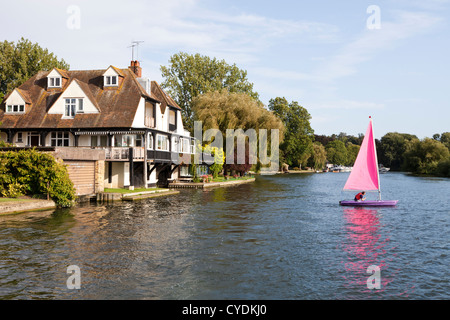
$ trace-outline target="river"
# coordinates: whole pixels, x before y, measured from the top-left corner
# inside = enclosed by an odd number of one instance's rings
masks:
[[[0,216],[0,299],[273,299],[277,300],[324,299],[450,299],[449,253],[450,179],[415,177],[400,173],[391,172],[381,175],[383,199],[399,199],[397,207],[376,209],[343,207],[338,205],[348,173],[290,174],[258,177],[254,183],[209,190],[181,190],[179,195],[113,204],[85,204],[74,208]],[[78,266],[80,289],[70,289],[67,284],[69,266]],[[378,268],[379,288],[369,289],[368,280],[373,274],[366,271],[371,265]]]

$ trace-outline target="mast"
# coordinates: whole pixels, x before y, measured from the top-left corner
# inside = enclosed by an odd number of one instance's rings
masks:
[[[373,127],[373,122],[371,116],[369,116],[372,129],[372,134],[374,150],[376,166],[377,173],[378,187],[378,199],[381,200],[381,193],[380,180],[378,162],[378,158],[376,148],[375,137]]]

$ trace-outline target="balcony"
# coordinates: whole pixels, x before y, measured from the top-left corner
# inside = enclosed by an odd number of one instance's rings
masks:
[[[144,159],[144,151],[145,153],[144,147],[103,147],[101,148],[105,150],[106,160],[115,161],[129,161],[130,159],[130,152],[132,152],[133,156],[133,160],[143,161]]]

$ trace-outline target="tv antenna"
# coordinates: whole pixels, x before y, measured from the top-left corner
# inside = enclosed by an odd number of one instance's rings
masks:
[[[129,46],[127,47],[130,48],[131,46],[132,50],[132,61],[134,61],[138,59],[138,48],[140,43],[145,42],[143,41],[132,41],[132,44]]]

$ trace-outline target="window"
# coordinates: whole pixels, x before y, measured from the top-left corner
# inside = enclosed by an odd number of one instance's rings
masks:
[[[150,132],[148,135],[148,149],[152,150],[153,148],[153,136]]]
[[[23,141],[23,136],[22,132],[18,132],[17,135],[17,137],[16,142],[18,143],[22,143]]]
[[[190,153],[190,139],[182,138],[180,138],[180,152],[183,153]]]
[[[84,99],[80,98],[78,100],[78,105],[77,112],[80,113],[84,113],[83,100]]]
[[[134,135],[114,135],[114,146],[117,147],[132,147],[135,138]]]
[[[24,113],[25,111],[25,106],[23,105],[7,105],[6,112],[11,113]]]
[[[172,140],[172,152],[177,152],[179,151],[178,146],[178,139],[177,137],[173,137]]]
[[[52,132],[51,135],[51,146],[69,146],[69,133],[67,132]]]
[[[191,175],[189,171],[189,166],[180,166],[180,176],[183,177],[190,177]]]
[[[169,124],[171,125],[175,125],[176,123],[176,111],[172,110],[170,110],[169,113]]]
[[[106,135],[99,135],[101,136],[94,135],[96,136],[91,136],[91,147],[106,147],[108,143],[108,139]]]
[[[105,76],[105,78],[104,85],[107,86],[116,86],[118,85],[117,80],[117,76]]]
[[[136,135],[135,144],[136,147],[140,147],[143,146],[142,135]]]
[[[65,99],[65,117],[69,117],[73,118],[75,115],[76,107],[76,103],[77,99],[73,99],[74,98],[70,99]]]
[[[158,150],[165,151],[169,151],[169,140],[167,136],[163,135],[157,135],[157,142],[156,149]]]
[[[69,99],[65,99],[65,117],[69,117],[72,118],[74,117],[76,113],[84,113],[84,108],[83,99],[81,98],[67,98]]]
[[[52,77],[48,78],[48,87],[61,87],[61,78],[59,77]]]

